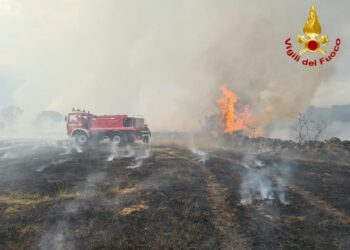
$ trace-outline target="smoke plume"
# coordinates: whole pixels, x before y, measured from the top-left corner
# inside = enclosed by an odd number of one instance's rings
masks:
[[[198,127],[198,121],[206,115],[216,112],[216,100],[220,94],[219,86],[225,83],[241,97],[242,101],[249,102],[262,127],[267,127],[274,120],[287,119],[304,109],[312,100],[319,86],[328,84],[333,74],[336,63],[317,68],[307,68],[290,60],[285,54],[284,41],[287,37],[295,37],[301,33],[311,2],[296,3],[292,0],[282,1],[215,1],[211,0],[177,1],[114,1],[110,0],[94,1],[59,1],[30,0],[6,1],[0,1],[0,10],[2,39],[0,49],[1,106],[15,105],[24,108],[23,117],[31,121],[43,110],[53,110],[65,114],[73,107],[85,108],[96,114],[123,113],[144,115],[152,130],[192,130]],[[324,33],[329,34],[332,45],[336,36],[348,35],[341,20],[334,20],[334,13],[343,13],[347,1],[341,1],[343,5],[320,2],[317,7]]]

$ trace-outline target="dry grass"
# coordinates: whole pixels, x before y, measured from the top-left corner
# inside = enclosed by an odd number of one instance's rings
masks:
[[[61,193],[60,191],[56,197],[57,200],[64,200],[69,199],[78,198],[82,195],[79,192],[71,193],[67,191],[61,191]]]
[[[297,216],[293,216],[289,215],[291,216],[284,216],[284,218],[286,221],[287,222],[292,222],[290,223],[297,222],[304,222],[306,218],[305,216],[300,216],[302,215]]]
[[[48,202],[52,200],[52,197],[48,196],[40,196],[35,194],[17,193],[12,193],[8,195],[1,195],[0,198],[0,204],[3,204],[7,206],[7,207],[4,212],[3,212],[5,216],[10,216],[16,214],[25,210],[30,209],[37,207],[40,203],[43,203]]]
[[[7,206],[2,215],[8,216],[12,216],[29,209],[32,209],[38,206],[38,205],[53,201],[57,201],[75,198],[80,196],[78,193],[70,193],[66,191],[62,191],[55,196],[42,196],[35,194],[17,192],[19,193],[12,193],[5,195],[0,195],[0,204]]]
[[[115,188],[111,190],[112,192],[124,195],[136,192],[137,190],[137,188],[136,187],[132,187],[130,188],[122,188],[124,189]]]
[[[30,225],[26,225],[22,227],[18,230],[19,233],[23,235],[23,234],[27,234],[32,232],[37,231],[37,229],[40,227],[36,224],[28,224]]]
[[[132,213],[139,212],[141,212],[148,209],[150,207],[143,201],[142,200],[140,204],[136,204],[129,207],[124,208],[118,213],[124,216],[128,215]]]

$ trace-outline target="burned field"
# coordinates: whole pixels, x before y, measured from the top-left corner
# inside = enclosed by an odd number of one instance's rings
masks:
[[[248,155],[226,149],[198,149],[171,144],[156,144],[146,148],[142,145],[123,148],[115,148],[108,144],[101,144],[95,149],[79,150],[55,143],[39,141],[0,142],[0,249],[286,249],[350,249],[350,203],[349,194],[350,165],[343,163],[294,159],[284,159],[263,155]]]

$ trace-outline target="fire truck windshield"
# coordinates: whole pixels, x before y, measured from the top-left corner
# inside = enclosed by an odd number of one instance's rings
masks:
[[[136,118],[135,121],[135,127],[138,128],[143,128],[144,126],[144,119],[140,118]]]
[[[77,122],[79,120],[79,116],[76,114],[70,114],[69,117],[69,122]]]

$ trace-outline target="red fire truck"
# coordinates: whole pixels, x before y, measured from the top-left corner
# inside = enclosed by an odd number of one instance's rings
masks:
[[[114,143],[117,145],[123,145],[134,142],[138,140],[148,144],[151,133],[148,127],[144,122],[144,119],[140,117],[132,117],[125,115],[105,115],[99,116],[77,109],[73,109],[65,118],[66,122],[67,134],[79,145],[84,145],[91,141],[97,142],[107,137]]]

